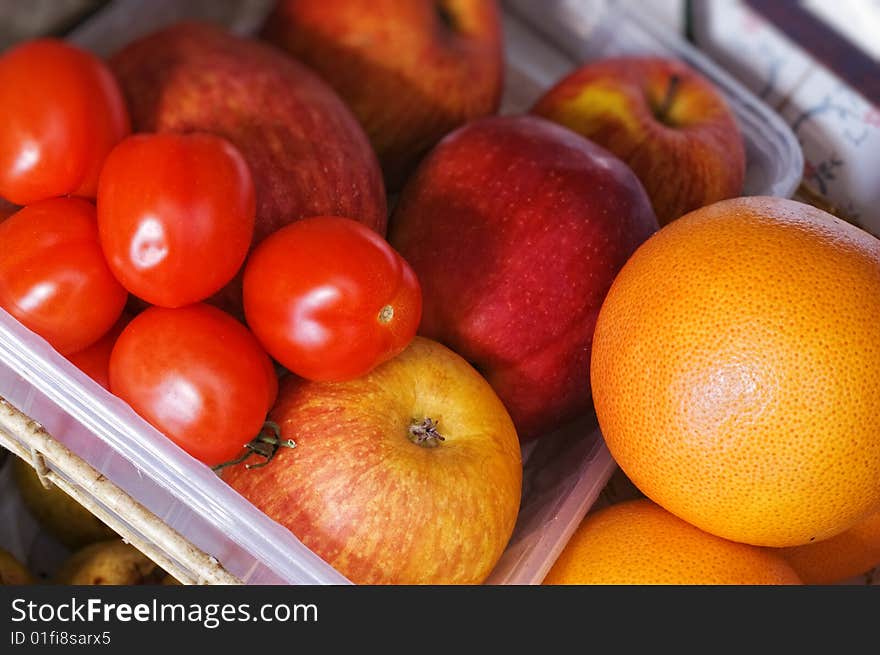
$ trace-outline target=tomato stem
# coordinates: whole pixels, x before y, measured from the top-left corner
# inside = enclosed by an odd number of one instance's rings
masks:
[[[252,456],[257,455],[263,457],[264,461],[254,464],[247,464],[245,469],[259,468],[268,464],[274,457],[281,447],[292,448],[296,447],[296,443],[291,439],[282,439],[280,427],[272,421],[266,421],[258,435],[244,446],[246,452],[235,459],[213,466],[211,470],[219,471],[227,467],[242,463]],[[271,434],[267,434],[267,430],[271,431]]]
[[[439,423],[430,417],[426,417],[421,421],[414,420],[409,427],[409,437],[412,442],[419,446],[432,448],[438,446],[440,441],[444,441],[445,437],[441,435],[437,429]]]

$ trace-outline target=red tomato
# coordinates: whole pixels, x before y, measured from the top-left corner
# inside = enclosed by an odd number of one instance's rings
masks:
[[[219,309],[203,304],[194,304],[183,308],[173,309],[153,307],[136,316],[118,338],[111,355],[109,369],[110,391],[124,400],[141,416],[191,455],[211,466],[225,462],[242,453],[243,447],[261,431],[267,413],[277,394],[277,381],[269,357],[246,327]]]
[[[102,337],[96,342],[86,348],[68,356],[68,360],[103,387],[109,391],[109,361],[112,350],[118,337],[126,326],[132,319],[132,315],[123,312],[116,324]]]
[[[301,377],[318,381],[339,381],[358,377],[401,352],[413,338],[421,317],[421,292],[417,278],[408,263],[379,235],[353,220],[336,217],[315,217],[298,221],[275,232],[254,250],[245,268],[244,279],[244,304],[247,321],[268,352],[284,366]]]
[[[128,294],[109,270],[100,247],[94,206],[87,201],[75,198],[56,198],[33,204],[19,211],[0,224],[0,305],[23,324],[47,340],[56,350],[65,355],[81,350],[98,340],[109,330],[120,316]]]
[[[71,195],[95,198],[100,171],[107,154],[130,130],[129,118],[123,97],[116,80],[102,61],[90,53],[55,39],[36,39],[12,48],[0,57],[0,105],[2,112],[0,123],[0,195],[17,204],[24,205],[52,197]]]
[[[108,157],[100,178],[98,197],[98,217],[101,242],[111,268],[123,285],[135,295],[156,306],[179,307],[202,300],[221,289],[241,267],[250,246],[255,220],[254,186],[247,164],[237,149],[223,138],[207,134],[168,134],[134,135],[120,143]]]

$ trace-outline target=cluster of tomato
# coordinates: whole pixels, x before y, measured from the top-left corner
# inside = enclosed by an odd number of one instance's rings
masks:
[[[273,358],[284,368],[309,380],[332,381],[358,377],[403,350],[415,334],[421,313],[420,287],[410,267],[380,236],[348,217],[313,217],[289,223],[254,247],[255,189],[247,163],[235,146],[219,136],[202,133],[131,133],[124,97],[107,66],[94,55],[58,40],[38,39],[20,45],[0,56],[0,196],[22,208],[0,223],[0,306],[92,376],[189,453],[212,466],[235,457],[260,430],[279,390]]]

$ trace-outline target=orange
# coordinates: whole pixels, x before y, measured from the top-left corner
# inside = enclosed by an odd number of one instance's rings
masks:
[[[792,546],[833,537],[880,508],[880,241],[867,233],[812,206],[785,199],[753,197],[718,202],[685,215],[660,230],[636,251],[617,276],[600,310],[592,349],[591,380],[597,416],[609,449],[624,472],[645,495],[684,520],[723,538],[764,546]]]
[[[647,499],[638,499],[615,504],[588,515],[569,541],[544,580],[544,584],[671,584],[675,585],[720,584],[760,585],[800,584],[798,576],[782,557],[770,550],[733,542],[708,534],[678,518]]]
[[[865,573],[880,563],[880,511],[871,515],[848,530],[830,539],[801,546],[782,549],[777,551],[790,563],[805,584],[831,584],[844,581]]]

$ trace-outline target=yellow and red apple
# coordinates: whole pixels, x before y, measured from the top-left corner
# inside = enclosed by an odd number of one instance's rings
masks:
[[[417,337],[403,353],[360,378],[341,383],[311,382],[291,376],[285,377],[269,419],[279,426],[281,439],[293,439],[295,448],[280,448],[266,466],[248,469],[243,463],[223,471],[223,479],[261,510],[295,534],[308,547],[356,584],[443,584],[483,582],[497,563],[511,536],[519,509],[522,479],[521,452],[512,420],[491,387],[464,359],[438,343]]]
[[[399,189],[419,158],[445,134],[467,120],[496,112],[501,98],[503,70],[501,26],[497,0],[280,0],[262,27],[262,36],[317,71],[344,99],[365,128],[379,156],[389,189]]]
[[[644,184],[661,226],[692,210],[719,200],[742,195],[745,172],[745,153],[743,139],[735,117],[722,94],[712,83],[683,61],[660,57],[622,57],[599,60],[584,65],[560,81],[535,103],[532,113],[560,123],[608,149],[626,162]]]

